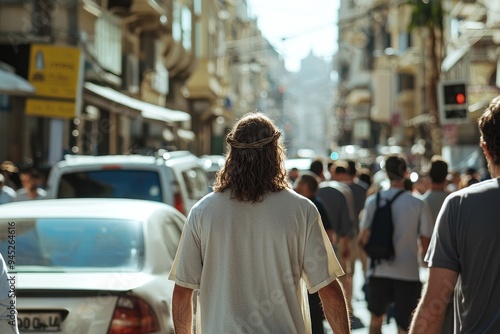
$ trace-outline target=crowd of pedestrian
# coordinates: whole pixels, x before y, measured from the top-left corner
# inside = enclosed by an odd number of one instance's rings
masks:
[[[45,190],[45,175],[39,170],[30,165],[23,165],[20,167],[16,166],[13,162],[6,160],[1,163],[0,168],[0,204],[3,204],[18,201],[38,200],[46,198],[47,194]]]
[[[488,172],[481,176],[475,167],[468,167],[460,173],[449,169],[449,163],[441,156],[433,156],[427,166],[418,171],[416,180],[410,181],[412,171],[404,154],[386,156],[382,168],[388,180],[388,187],[374,181],[374,175],[367,169],[358,170],[357,163],[351,160],[326,162],[320,159],[313,161],[307,174],[313,173],[318,183],[317,192],[309,195],[320,200],[327,222],[323,222],[345,275],[339,278],[344,287],[348,306],[352,311],[352,277],[356,261],[361,262],[365,279],[364,291],[370,316],[369,333],[381,333],[383,321],[393,316],[400,333],[462,333],[475,332],[488,333],[500,328],[500,317],[496,315],[492,296],[499,297],[500,291],[493,283],[500,275],[500,266],[492,257],[496,252],[493,238],[498,236],[500,230],[494,222],[495,194],[500,193],[498,180],[481,182],[500,175],[500,143],[497,135],[500,131],[500,97],[492,101],[479,123],[481,143],[488,165]],[[395,255],[392,259],[374,261],[367,256],[363,249],[369,239],[375,212],[378,206],[391,201]],[[487,283],[487,288],[481,288],[479,283],[474,280],[475,273],[480,273]],[[421,268],[429,267],[429,280],[421,281]],[[476,305],[474,294],[480,295],[486,301],[485,305]],[[311,306],[311,318],[318,317],[323,312]],[[324,329],[316,325],[311,333],[325,334]],[[294,170],[293,180],[301,180],[301,174]],[[480,324],[472,318],[471,314],[483,320]],[[439,309],[431,303],[440,300]],[[491,316],[488,321],[482,312]],[[485,256],[487,261],[477,261]],[[469,248],[480,243],[481,247]],[[492,266],[492,273],[485,272]],[[351,320],[358,320],[351,314]],[[328,166],[326,174],[323,166]]]

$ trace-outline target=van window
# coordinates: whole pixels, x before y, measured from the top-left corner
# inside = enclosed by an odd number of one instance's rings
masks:
[[[56,198],[126,198],[148,200],[162,202],[162,196],[160,184],[160,179],[158,173],[154,171],[134,170],[98,170],[94,171],[79,172],[63,174],[61,180]]]
[[[201,168],[193,168],[182,172],[183,178],[186,185],[187,190],[189,198],[193,200],[200,200],[203,196],[207,194],[207,177],[205,171]]]

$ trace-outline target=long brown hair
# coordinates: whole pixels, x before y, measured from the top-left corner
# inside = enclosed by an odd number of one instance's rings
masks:
[[[229,148],[225,164],[217,174],[214,183],[214,192],[231,191],[231,197],[240,201],[261,202],[267,192],[275,192],[280,191],[288,187],[286,170],[284,166],[285,149],[279,138],[281,134],[271,120],[265,115],[261,113],[249,113],[238,121],[226,138]]]

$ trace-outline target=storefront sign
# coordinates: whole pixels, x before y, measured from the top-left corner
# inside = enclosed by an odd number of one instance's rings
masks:
[[[82,62],[80,49],[73,47],[32,44],[30,53],[28,79],[31,84],[36,88],[36,97],[27,99],[26,106],[26,114],[34,116],[69,118],[75,117],[79,95],[81,89],[80,78],[82,72],[81,67]]]

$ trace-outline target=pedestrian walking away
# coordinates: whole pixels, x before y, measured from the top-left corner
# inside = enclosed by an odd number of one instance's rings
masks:
[[[385,206],[386,202],[393,200],[391,206],[393,225],[393,231],[392,238],[394,250],[394,256],[392,260],[382,259],[375,262],[370,257],[368,268],[368,308],[371,314],[370,329],[370,334],[380,333],[384,318],[393,302],[396,322],[400,333],[406,332],[410,324],[412,314],[421,295],[421,284],[419,274],[419,262],[418,251],[420,246],[422,258],[429,244],[432,231],[432,219],[429,209],[422,200],[412,195],[410,191],[404,190],[404,180],[408,173],[407,163],[405,157],[400,155],[391,155],[385,159],[385,170],[390,181],[390,188],[377,194],[372,195],[367,198],[360,223],[360,230],[359,241],[362,248],[367,244],[370,236],[370,230],[376,210],[378,194],[380,198],[380,206]]]
[[[318,186],[318,181],[316,176],[311,172],[303,172],[298,178],[296,184],[295,191],[301,195],[309,199],[315,205],[318,210],[325,229],[328,235],[332,235],[333,231],[330,225],[328,216],[325,210],[324,205],[320,199],[315,196]],[[321,301],[318,293],[313,293],[308,295],[308,299],[310,312],[312,330],[311,334],[324,334],[324,325],[323,327],[324,313],[321,305]]]
[[[439,213],[429,249],[425,259],[430,267],[428,283],[418,307],[410,329],[410,334],[429,333],[439,333],[445,316],[445,311],[450,297],[455,290],[454,311],[454,333],[498,333],[500,328],[500,315],[499,311],[500,289],[498,282],[500,275],[500,262],[497,257],[500,252],[500,227],[498,220],[500,209],[498,202],[500,195],[500,125],[500,95],[492,100],[485,112],[479,119],[480,145],[486,158],[489,172],[492,178],[454,192],[446,198]]]
[[[193,292],[196,291],[196,333],[311,333],[309,310],[306,293],[318,293],[328,322],[334,333],[350,333],[350,327],[345,297],[342,286],[337,278],[344,274],[331,245],[317,209],[311,201],[293,191],[289,186],[284,165],[285,151],[278,129],[268,117],[261,113],[250,113],[241,118],[226,137],[229,146],[225,164],[217,174],[214,184],[214,192],[206,196],[193,207],[188,216],[169,278],[175,281],[172,303],[172,316],[176,334],[191,333],[193,316]]]

